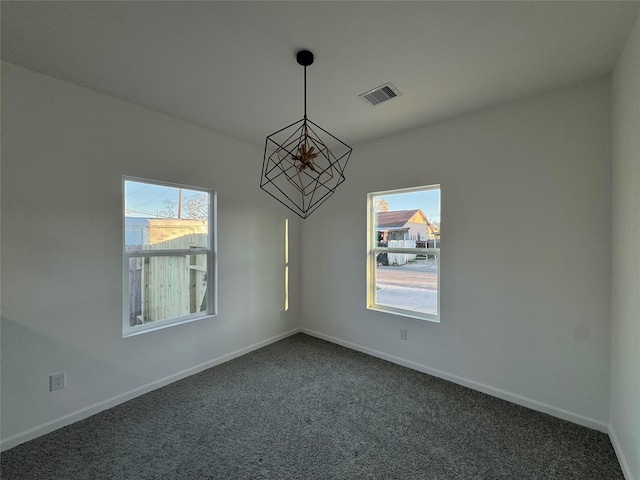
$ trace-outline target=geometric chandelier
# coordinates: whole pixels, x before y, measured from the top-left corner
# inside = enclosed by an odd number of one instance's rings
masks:
[[[306,218],[333,194],[337,188],[345,179],[344,170],[352,152],[352,148],[307,118],[306,67],[312,64],[314,57],[310,51],[302,50],[296,54],[297,63],[304,66],[304,117],[296,122],[273,133],[266,138],[261,181],[260,187],[281,203],[301,217]]]

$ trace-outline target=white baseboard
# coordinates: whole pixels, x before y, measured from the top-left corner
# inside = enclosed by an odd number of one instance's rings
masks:
[[[0,441],[0,451],[4,451],[23,443],[89,417],[102,411],[116,406],[134,398],[215,366],[231,360],[300,332],[301,328],[296,328],[253,344],[168,376],[113,397],[89,406],[63,416],[6,438]]]
[[[434,376],[522,406],[551,415],[555,417],[609,434],[609,425],[604,422],[573,412],[546,404],[542,402],[487,385],[417,363],[376,350],[305,328],[301,328],[301,332],[351,349],[355,350]]]
[[[626,480],[635,480],[632,473],[623,451],[619,442],[613,426],[609,426],[609,436],[613,446],[615,452]]]

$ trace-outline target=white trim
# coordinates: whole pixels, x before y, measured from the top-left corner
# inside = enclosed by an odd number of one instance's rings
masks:
[[[124,252],[124,256],[131,258],[166,256],[187,256],[205,254],[209,254],[210,250],[208,248],[196,247],[188,249],[175,249],[153,250],[133,250]]]
[[[100,412],[152,391],[220,364],[224,363],[300,332],[301,328],[296,328],[283,333],[242,348],[200,364],[165,377],[102,401],[16,434],[0,441],[0,451],[5,451],[18,445],[94,415]]]
[[[393,195],[398,194],[418,192],[435,189],[440,189],[440,184],[431,184],[433,185],[421,186],[417,186],[405,188],[394,189],[369,193],[370,197],[376,196]]]
[[[609,424],[578,413],[573,412],[497,388],[420,364],[376,350],[305,328],[301,328],[301,332],[336,344],[380,358],[433,376],[447,380],[452,382],[525,407],[605,433],[609,433]]]
[[[635,480],[632,473],[631,469],[627,461],[614,429],[612,425],[610,425],[608,431],[609,436],[614,450],[616,454],[618,460],[625,479],[628,480]]]
[[[431,255],[435,256],[440,254],[440,248],[401,248],[391,247],[393,248],[385,247],[375,247],[374,245],[373,249],[375,253],[395,253],[412,254],[427,255]]]
[[[202,320],[211,319],[217,315],[200,312],[178,317],[173,317],[165,319],[128,327],[126,332],[122,332],[122,338],[126,338],[135,336],[149,332],[155,331],[175,326]]]
[[[436,323],[440,323],[439,316],[425,313],[421,313],[414,310],[409,310],[375,303],[367,306],[367,309],[397,316],[401,316],[409,318]]]

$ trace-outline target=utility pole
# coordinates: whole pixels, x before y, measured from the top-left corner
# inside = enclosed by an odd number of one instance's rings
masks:
[[[178,208],[178,216],[177,214],[178,219],[181,219],[182,201],[182,188],[179,188]]]

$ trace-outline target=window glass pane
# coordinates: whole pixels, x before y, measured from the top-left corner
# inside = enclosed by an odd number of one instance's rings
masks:
[[[438,265],[436,256],[430,255],[420,255],[389,253],[378,253],[376,260],[375,279],[376,285],[376,304],[433,315],[437,315],[437,300],[438,278],[437,271]]]
[[[145,249],[159,250],[188,249],[192,247],[209,248],[208,227],[210,196],[209,192],[164,185],[125,180],[125,197],[124,206],[125,228],[125,251]]]
[[[129,258],[129,325],[134,326],[207,311],[207,253],[196,255],[170,256],[142,256]]]
[[[368,239],[369,253],[367,269],[367,307],[373,309],[428,320],[439,321],[440,314],[439,299],[439,250],[441,246],[440,215],[440,185],[426,186],[372,193],[368,194],[369,210],[369,226]],[[414,250],[413,253],[393,252],[392,249]],[[435,249],[425,253],[424,249]]]
[[[387,193],[373,196],[373,205],[375,210],[373,240],[375,246],[403,248],[427,248],[439,247],[440,239],[440,189],[436,187],[425,188],[425,189],[396,193]]]

